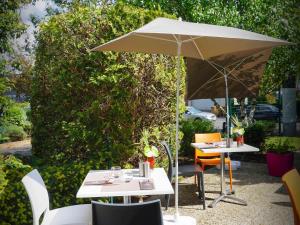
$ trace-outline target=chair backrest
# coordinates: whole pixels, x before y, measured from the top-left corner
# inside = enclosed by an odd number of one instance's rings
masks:
[[[160,200],[148,201],[150,202],[127,204],[111,204],[103,203],[92,201],[92,211],[93,225],[163,225],[162,215],[161,208]]]
[[[34,170],[29,173],[23,177],[22,182],[24,185],[29,197],[31,205],[33,216],[33,223],[34,225],[38,225],[39,224],[39,220],[41,216],[45,211],[46,214],[49,210],[49,199],[48,192],[45,185],[43,180],[39,173],[35,168]]]
[[[286,173],[282,176],[282,180],[287,189],[292,203],[294,215],[294,221],[295,225],[299,225],[300,223],[300,176],[296,169],[293,169]]]
[[[216,142],[221,141],[221,134],[219,133],[197,133],[199,134],[195,134],[195,141],[196,143],[203,142]],[[200,151],[197,154],[197,156],[201,158],[202,157],[219,157],[220,155],[220,153],[204,153]]]
[[[171,151],[168,144],[164,141],[162,141],[161,144],[165,150],[167,154],[168,158],[168,169],[167,174],[170,181],[170,182],[172,181],[173,173],[173,159]]]

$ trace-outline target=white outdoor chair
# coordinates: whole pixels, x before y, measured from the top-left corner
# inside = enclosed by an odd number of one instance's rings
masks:
[[[33,217],[33,225],[40,225],[40,218],[43,214],[43,217],[41,225],[87,225],[91,224],[92,218],[92,212],[90,204],[78,205],[71,206],[50,210],[49,207],[49,199],[48,192],[42,178],[37,170],[35,169],[22,178],[22,182],[24,185],[29,197],[32,209]]]

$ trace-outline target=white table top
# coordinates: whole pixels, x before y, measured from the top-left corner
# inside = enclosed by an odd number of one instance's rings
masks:
[[[79,198],[105,197],[122,196],[128,196],[151,195],[157,195],[170,194],[174,194],[174,191],[166,173],[163,168],[156,168],[151,171],[151,177],[147,178],[139,177],[138,174],[138,169],[126,169],[122,170],[124,174],[131,173],[135,174],[131,182],[132,186],[129,189],[131,190],[122,190],[121,187],[125,187],[118,184],[118,181],[111,184],[112,189],[110,191],[110,186],[105,184],[106,185],[85,185],[85,182],[88,181],[97,180],[97,174],[99,178],[99,176],[108,171],[100,170],[93,170],[89,171],[77,193],[76,197]],[[154,189],[150,190],[140,190],[139,186],[137,185],[139,180],[143,180],[144,179],[152,179],[154,184]],[[130,183],[127,184],[130,186]]]
[[[235,142],[233,142],[232,146],[228,148],[226,148],[225,144],[219,143],[216,146],[216,144],[198,143],[191,143],[191,146],[200,150],[205,153],[217,153],[236,152],[255,152],[259,151],[259,149],[255,147],[245,144],[241,146],[237,147],[237,143]]]

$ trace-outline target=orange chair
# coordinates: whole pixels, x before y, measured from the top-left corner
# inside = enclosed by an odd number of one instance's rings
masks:
[[[300,176],[296,169],[293,169],[286,173],[282,176],[282,180],[288,192],[292,203],[294,216],[294,224],[296,225],[300,225]]]
[[[204,171],[206,165],[212,166],[210,165],[217,165],[221,164],[221,162],[220,153],[204,153],[200,150],[199,149],[195,149],[195,164],[196,164],[200,163],[203,171]],[[219,133],[204,133],[202,134],[195,134],[195,141],[196,143],[203,142],[216,142],[221,141],[221,134]],[[230,190],[232,193],[232,173],[231,162],[229,158],[225,158],[225,164],[227,164],[229,168],[230,182]]]

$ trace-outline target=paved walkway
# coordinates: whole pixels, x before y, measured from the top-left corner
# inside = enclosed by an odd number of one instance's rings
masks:
[[[27,155],[31,155],[31,139],[26,139],[26,140],[14,142],[11,142],[0,144],[0,152],[6,154],[14,154]]]

